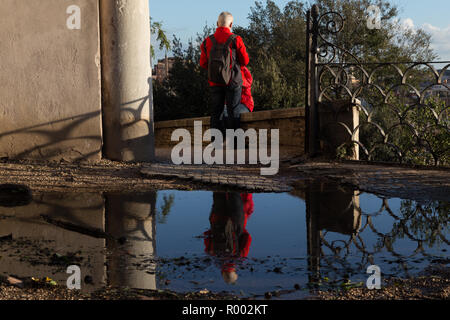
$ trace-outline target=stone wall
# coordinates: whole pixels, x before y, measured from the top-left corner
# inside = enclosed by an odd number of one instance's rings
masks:
[[[46,160],[101,160],[102,138],[101,111],[101,85],[99,31],[99,14],[98,1],[88,0],[29,0],[25,1],[11,0],[2,0],[0,14],[0,158],[22,158]],[[72,5],[77,5],[81,10],[81,29],[69,29],[66,21],[73,15],[66,10]]]
[[[298,155],[304,154],[305,130],[305,115],[304,108],[294,108],[290,109],[282,109],[256,112],[244,114],[241,117],[242,128],[245,129],[253,128],[257,130],[262,129],[279,129],[280,141],[280,148],[286,147],[297,150]],[[175,120],[155,122],[155,140],[156,148],[170,148],[179,143],[171,141],[171,136],[173,131],[179,128],[183,128],[189,130],[193,138],[194,134],[194,121],[202,121],[203,127],[203,132],[210,127],[210,117],[203,117],[201,118],[194,118]]]

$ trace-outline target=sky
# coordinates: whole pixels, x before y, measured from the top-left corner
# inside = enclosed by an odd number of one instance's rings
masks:
[[[193,0],[189,1],[183,0],[149,0],[150,4],[150,14],[153,20],[163,22],[163,28],[171,40],[173,33],[185,43],[191,38],[195,38],[197,32],[201,32],[206,23],[209,27],[215,24],[219,13],[223,11],[230,11],[233,15],[235,20],[234,25],[247,26],[249,22],[247,18],[250,12],[250,8],[254,6],[255,0]],[[400,10],[399,18],[404,26],[410,28],[421,28],[428,32],[432,35],[432,45],[441,60],[450,61],[450,0],[391,0],[392,3],[397,4]],[[288,0],[273,0],[281,9],[290,1]],[[156,50],[158,59],[164,57],[163,53]]]

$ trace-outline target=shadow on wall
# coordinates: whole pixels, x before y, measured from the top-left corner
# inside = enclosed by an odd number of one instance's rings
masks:
[[[65,160],[68,161],[100,160],[102,144],[101,127],[99,119],[100,115],[100,111],[93,112],[53,121],[6,132],[0,132],[0,157],[15,159]]]
[[[150,77],[149,82],[149,94],[144,97],[120,104],[120,124],[117,118],[117,114],[113,114],[111,119],[101,111],[96,111],[7,131],[3,131],[0,120],[0,158],[15,159],[32,159],[56,161],[64,160],[69,162],[90,161],[100,161],[103,155],[112,160],[139,161],[146,161],[154,158],[154,127],[152,107],[146,109],[147,105],[153,103],[151,81]],[[126,154],[125,160],[121,154]],[[11,120],[8,127],[11,128]]]
[[[148,94],[144,97],[121,103],[118,105],[113,102],[120,99],[120,97],[111,98],[118,93],[112,94],[108,89],[104,87],[102,92],[103,96],[103,114],[104,142],[103,153],[108,159],[120,161],[150,161],[154,159],[155,155],[154,148],[155,142],[154,131],[153,108],[152,79],[148,77]]]

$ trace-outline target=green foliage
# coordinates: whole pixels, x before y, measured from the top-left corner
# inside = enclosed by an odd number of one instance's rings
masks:
[[[354,157],[355,149],[354,143],[350,142],[340,145],[336,150],[336,158],[340,160],[352,159]]]
[[[370,121],[379,125],[387,136],[386,142],[379,129],[373,125],[360,128],[360,140],[369,151],[371,156],[371,160],[380,161],[401,161],[406,164],[425,165],[437,165],[446,166],[450,165],[450,145],[449,118],[448,109],[445,102],[436,96],[430,96],[421,103],[417,103],[415,98],[405,99],[404,92],[399,91],[397,96],[390,97],[386,105],[380,100],[373,105]],[[367,122],[366,116],[361,112],[361,122]]]
[[[164,195],[163,198],[163,205],[162,205],[160,210],[157,211],[157,220],[159,224],[165,224],[167,220],[168,215],[169,215],[171,210],[174,203],[174,195],[168,195],[170,196]]]
[[[449,114],[445,112],[447,110],[445,102],[436,97],[431,97],[426,99],[424,104],[419,107],[415,108],[411,115],[411,122],[418,133],[418,137],[422,148],[415,148],[409,155],[413,162],[425,165],[433,164],[450,166],[450,149]]]
[[[159,49],[161,50],[165,50],[166,54],[171,49],[171,45],[170,42],[167,37],[165,32],[162,27],[162,22],[152,22],[150,21],[151,34],[155,34],[157,36],[156,40],[159,42]],[[155,53],[153,45],[150,47],[152,60],[154,59],[155,55]]]
[[[306,55],[305,44],[306,38],[305,5],[299,1],[290,1],[282,11],[273,1],[267,0],[265,5],[257,0],[249,15],[250,25],[246,28],[238,27],[234,29],[235,33],[241,35],[245,42],[250,58],[249,68],[254,78],[254,84],[252,90],[257,110],[299,107],[304,105],[305,95],[305,61]]]
[[[200,46],[204,38],[213,33],[213,28],[205,27],[202,34],[197,34],[196,40],[189,41],[187,48],[184,48],[180,40],[174,36],[172,51],[175,58],[175,62],[173,67],[170,71],[170,75],[164,82],[160,83],[154,81],[153,88],[154,102],[155,108],[154,112],[156,121],[179,119],[185,118],[206,116],[210,116],[209,103],[209,86],[207,80],[207,72],[199,66],[200,56]]]
[[[437,58],[430,47],[431,36],[421,29],[415,31],[402,27],[398,18],[398,8],[391,1],[383,0],[317,0],[321,14],[331,11],[340,13],[345,19],[344,29],[336,35],[327,32],[322,29],[322,34],[329,39],[358,58],[361,62],[381,62],[404,61],[428,61]],[[380,7],[381,23],[381,29],[372,29],[367,28],[367,8],[372,5]],[[340,55],[340,62],[344,62],[344,56]]]

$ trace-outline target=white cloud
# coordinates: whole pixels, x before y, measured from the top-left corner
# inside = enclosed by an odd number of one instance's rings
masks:
[[[424,23],[420,28],[432,35],[432,41],[431,45],[432,47],[438,55],[440,60],[446,61],[450,61],[450,25],[445,28],[435,26],[430,23]],[[401,21],[401,26],[406,29],[417,29],[412,18],[408,18]]]
[[[413,20],[410,18],[406,18],[408,19],[403,20],[401,24],[401,26],[405,29],[414,29],[415,27]]]
[[[432,46],[439,56],[441,60],[450,61],[450,25],[445,28],[440,28],[432,25],[426,22],[422,27],[424,30],[432,35]]]

